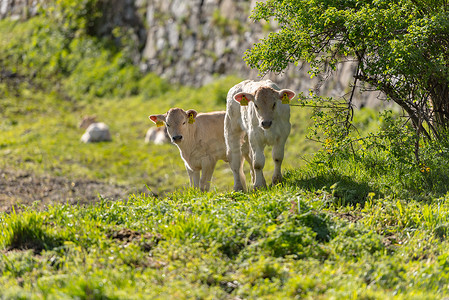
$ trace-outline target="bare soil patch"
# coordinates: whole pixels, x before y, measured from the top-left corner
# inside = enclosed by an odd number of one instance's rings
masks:
[[[116,231],[111,231],[107,236],[112,239],[121,241],[127,244],[133,242],[137,242],[141,246],[144,251],[149,251],[155,247],[163,238],[161,235],[157,234],[155,235],[150,233],[140,234],[142,233],[126,228]]]
[[[61,177],[54,177],[46,175],[36,175],[25,171],[5,170],[0,170],[0,212],[10,212],[13,208],[17,210],[23,205],[27,206],[34,205],[41,209],[48,205],[60,203],[79,204],[88,204],[93,203],[99,200],[99,196],[110,199],[127,199],[130,193],[137,193],[148,192],[144,187],[137,189],[132,189],[123,185],[111,184],[100,181],[79,179],[75,180]]]

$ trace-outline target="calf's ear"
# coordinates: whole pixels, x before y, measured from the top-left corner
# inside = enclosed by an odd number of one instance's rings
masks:
[[[234,100],[240,103],[241,106],[247,106],[249,102],[250,101],[254,101],[254,97],[253,95],[248,93],[241,92],[234,95]]]
[[[287,89],[283,89],[278,92],[279,93],[279,97],[281,100],[283,104],[288,104],[292,98],[297,94],[291,90]]]
[[[163,126],[165,121],[166,121],[166,115],[150,115],[149,118],[152,121],[159,127]]]
[[[198,113],[193,109],[191,109],[186,112],[187,115],[189,120],[187,121],[191,124],[193,124],[195,121],[195,119]]]

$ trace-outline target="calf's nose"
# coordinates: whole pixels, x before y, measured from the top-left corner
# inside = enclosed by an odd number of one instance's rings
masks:
[[[181,141],[183,137],[181,136],[183,135],[176,135],[178,136],[173,136],[172,139],[172,141],[176,143]]]
[[[272,123],[272,121],[262,121],[261,124],[264,129],[267,129],[271,127]]]

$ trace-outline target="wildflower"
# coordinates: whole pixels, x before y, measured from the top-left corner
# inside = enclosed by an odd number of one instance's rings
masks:
[[[422,165],[420,169],[420,172],[423,173],[429,173],[430,171],[430,167],[427,166],[423,164]]]

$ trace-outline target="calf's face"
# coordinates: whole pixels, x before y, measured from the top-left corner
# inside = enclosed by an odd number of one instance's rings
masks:
[[[150,120],[151,120],[159,126],[163,125],[165,123],[168,133],[172,142],[176,144],[180,143],[185,139],[185,135],[189,128],[195,121],[197,113],[195,110],[188,110],[187,112],[182,109],[178,108],[171,108],[166,114],[160,115],[153,115],[149,116]]]
[[[277,106],[283,103],[282,100],[286,101],[291,99],[296,95],[293,91],[286,89],[279,91],[273,89],[269,87],[261,87],[253,94],[242,92],[238,93],[234,96],[234,100],[238,102],[242,105],[247,105],[249,101],[252,101],[254,105],[256,114],[259,121],[259,126],[266,130],[272,126],[275,113]]]
[[[83,129],[87,129],[91,124],[96,122],[96,117],[95,115],[93,116],[87,116],[83,117],[83,118],[80,122],[78,126],[78,127]]]

